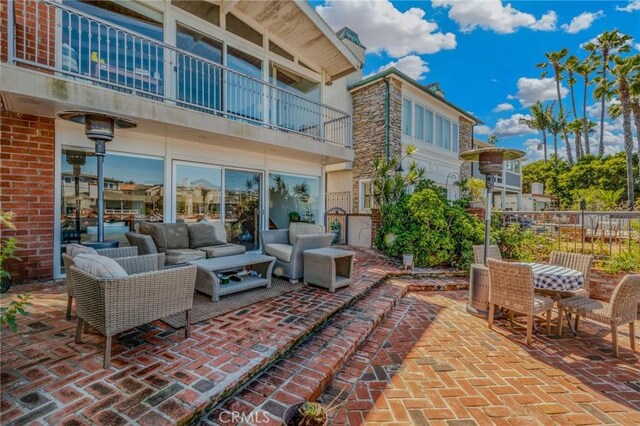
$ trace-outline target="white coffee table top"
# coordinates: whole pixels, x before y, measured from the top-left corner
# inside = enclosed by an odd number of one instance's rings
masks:
[[[247,253],[239,255],[227,256],[197,260],[186,262],[192,265],[196,265],[197,267],[211,270],[215,270],[240,267],[260,263],[264,263],[272,261],[275,261],[276,257],[264,255],[259,253]]]

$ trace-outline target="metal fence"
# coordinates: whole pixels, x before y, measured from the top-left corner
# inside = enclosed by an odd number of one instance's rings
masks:
[[[255,77],[101,19],[84,13],[62,4],[47,0],[19,0],[8,2],[9,46],[9,60],[55,72],[59,76],[78,81],[82,81],[149,98],[162,101],[248,123],[305,135],[319,140],[346,147],[351,147],[351,115]],[[252,66],[243,63],[243,70]],[[262,73],[260,66],[256,65],[258,73]]]
[[[616,253],[627,252],[640,249],[640,212],[590,211],[518,211],[516,212],[504,212],[503,217],[504,224],[514,224],[541,234],[545,234],[551,239],[558,250],[589,254],[597,258],[606,258]]]

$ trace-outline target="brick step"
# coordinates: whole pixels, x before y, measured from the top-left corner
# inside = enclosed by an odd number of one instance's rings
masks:
[[[396,305],[411,288],[423,290],[440,290],[450,285],[463,287],[466,280],[453,278],[433,279],[421,279],[412,278],[388,280],[374,288],[356,303],[333,316],[319,329],[291,351],[276,361],[267,369],[255,377],[208,413],[201,421],[205,424],[233,424],[240,420],[244,423],[269,424],[281,424],[281,417],[288,406],[304,401],[317,399],[332,381],[336,373],[342,370],[357,350],[368,345],[377,345],[367,340],[386,317],[394,314]],[[233,421],[233,413],[242,417]]]

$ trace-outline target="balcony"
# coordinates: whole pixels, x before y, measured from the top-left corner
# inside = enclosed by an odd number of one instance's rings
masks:
[[[281,87],[117,25],[84,13],[65,5],[46,0],[9,2],[8,14],[9,40],[8,58],[11,62],[47,73],[66,80],[89,84],[132,95],[222,117],[239,122],[305,136],[317,141],[344,148],[351,148],[351,115]]]

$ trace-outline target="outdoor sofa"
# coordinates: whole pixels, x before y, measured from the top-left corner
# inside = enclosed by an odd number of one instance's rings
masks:
[[[233,255],[244,254],[246,250],[244,246],[227,242],[226,233],[223,222],[207,222],[203,221],[195,223],[141,223],[137,232],[127,232],[125,235],[130,245],[136,247],[140,255],[159,253],[165,253],[165,264],[178,264],[205,258],[214,258]]]

